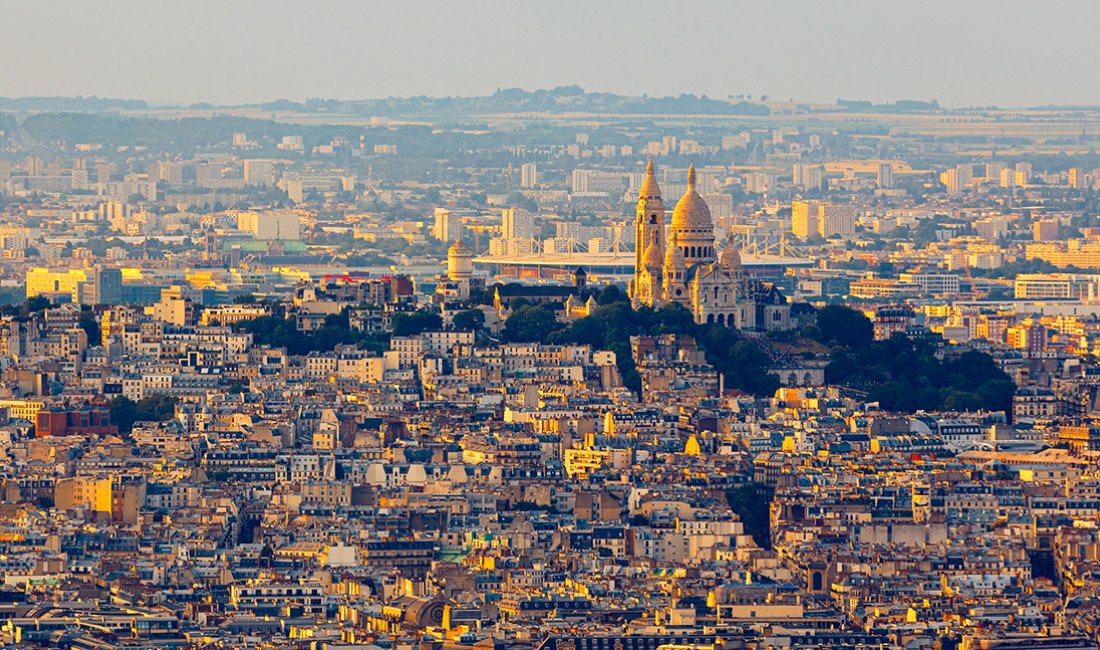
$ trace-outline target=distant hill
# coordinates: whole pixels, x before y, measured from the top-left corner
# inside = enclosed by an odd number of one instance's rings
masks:
[[[498,113],[564,113],[569,112],[615,114],[686,114],[767,116],[771,111],[765,104],[755,102],[713,99],[703,95],[684,94],[671,97],[626,96],[609,93],[588,93],[575,85],[545,90],[527,91],[515,88],[499,90],[492,95],[476,97],[415,97],[349,101],[316,99],[299,102],[279,100],[261,105],[264,110],[315,113],[336,112],[366,115],[418,115]]]
[[[146,109],[149,104],[143,100],[133,100],[77,96],[79,97],[24,97],[14,98],[0,97],[0,110],[49,111],[105,111],[121,109],[134,110]]]
[[[893,103],[877,104],[864,100],[837,99],[837,105],[846,110],[856,112],[895,113],[903,113],[937,111],[941,108],[938,101],[906,100],[899,100]]]
[[[529,91],[516,88],[502,89],[489,96],[459,97],[414,97],[359,100],[309,99],[303,102],[281,99],[257,105],[264,111],[317,114],[334,113],[374,116],[458,116],[503,113],[563,113],[572,112],[605,114],[718,115],[742,115],[765,116],[772,112],[764,103],[738,100],[713,99],[703,95],[684,94],[669,97],[627,96],[608,93],[589,93],[577,86],[564,86],[552,89]],[[104,112],[147,109],[150,105],[144,100],[113,99],[93,97],[38,97],[0,98],[0,111],[57,112]],[[205,109],[220,107],[207,102],[180,108]],[[219,106],[223,108],[240,108],[240,106]]]

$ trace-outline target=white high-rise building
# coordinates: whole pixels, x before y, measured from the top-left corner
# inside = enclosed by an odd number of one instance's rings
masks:
[[[818,223],[818,231],[821,236],[826,237],[838,236],[843,237],[852,237],[855,233],[856,211],[855,206],[850,204],[821,204],[819,208]]]
[[[974,176],[973,173],[973,165],[967,164],[961,164],[956,166],[956,171],[960,187],[960,188],[964,188],[972,182]]]
[[[275,169],[273,160],[258,160],[245,160],[243,164],[243,169],[246,186],[272,186],[275,182]]]
[[[890,189],[894,187],[893,172],[892,163],[883,163],[879,165],[877,175],[877,184],[880,189]]]
[[[280,241],[292,241],[300,239],[300,225],[298,213],[286,210],[269,210],[261,212],[250,211],[237,213],[238,230],[250,232],[256,240]]]
[[[282,150],[300,151],[304,150],[304,141],[302,136],[298,135],[286,135],[288,136],[283,136],[281,142],[276,146]]]
[[[793,166],[792,180],[794,185],[801,187],[806,190],[820,190],[823,184],[823,171],[821,166],[817,165],[809,165],[800,163]]]
[[[1015,166],[1015,184],[1021,187],[1025,187],[1030,184],[1030,178],[1032,174],[1032,167],[1031,163],[1025,162],[1017,162]]]
[[[629,176],[623,173],[615,172],[606,172],[593,170],[575,169],[572,173],[572,193],[596,192],[607,193],[614,196],[619,196],[627,189]]]
[[[940,181],[945,186],[947,195],[952,196],[958,195],[961,191],[962,184],[960,182],[959,176],[957,167],[943,171],[940,175]]]
[[[437,239],[443,241],[454,241],[460,238],[462,228],[460,220],[448,210],[444,208],[436,208],[434,212],[434,225],[432,229],[432,236]]]
[[[536,236],[534,215],[526,210],[519,208],[504,208],[502,211],[502,237],[506,239],[532,239]]]
[[[521,165],[521,187],[526,188],[535,188],[538,184],[538,175],[536,163],[525,163]]]

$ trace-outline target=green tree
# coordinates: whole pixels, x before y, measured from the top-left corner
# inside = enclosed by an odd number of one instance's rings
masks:
[[[437,330],[442,328],[442,318],[437,314],[424,311],[400,313],[394,315],[392,319],[392,329],[394,336],[414,336],[430,330]]]
[[[100,345],[102,341],[102,335],[100,321],[95,312],[91,308],[86,308],[82,310],[78,323],[78,326],[86,332],[89,346],[93,346]]]
[[[855,348],[862,348],[869,344],[874,338],[873,324],[862,313],[842,305],[829,305],[817,311],[817,327],[820,334],[820,342],[829,345],[840,345]]]
[[[129,433],[132,429],[134,423],[142,421],[165,421],[173,418],[175,413],[175,407],[179,400],[174,397],[162,395],[146,396],[136,402],[124,396],[120,396],[111,401],[109,408],[111,422],[119,427],[120,433]]]
[[[885,409],[911,413],[917,410],[995,410],[1010,413],[1015,384],[988,355],[979,351],[968,351],[955,358],[942,361],[938,358],[936,346],[928,341],[910,339],[900,334],[886,341],[876,341],[858,349],[837,346],[832,352],[830,362],[826,369],[826,381],[831,384],[840,384],[867,391],[869,401],[877,401]]]
[[[729,489],[726,493],[727,502],[730,507],[739,517],[744,527],[745,532],[751,535],[759,547],[767,549],[771,548],[770,525],[770,506],[774,493],[773,489],[762,484],[752,483]]]
[[[628,296],[616,285],[608,285],[601,290],[597,297],[597,303],[601,305],[607,305],[616,302],[629,302]]]
[[[27,299],[21,306],[18,314],[22,317],[26,317],[34,313],[46,310],[52,306],[51,301],[43,296],[35,296]]]
[[[553,312],[544,306],[538,305],[524,305],[515,309],[506,320],[502,336],[505,341],[512,342],[550,342],[550,335],[561,328]]]
[[[458,329],[477,331],[483,326],[485,319],[485,315],[483,311],[479,309],[470,309],[458,313],[454,315],[453,320],[454,327]]]

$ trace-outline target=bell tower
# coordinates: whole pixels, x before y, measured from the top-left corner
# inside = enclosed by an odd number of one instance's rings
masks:
[[[647,164],[644,180],[639,192],[639,199],[636,206],[636,269],[641,267],[644,250],[648,243],[656,240],[663,251],[663,229],[666,211],[661,195],[661,191],[656,178],[652,158]]]
[[[661,195],[661,191],[656,178],[652,158],[647,163],[645,176],[639,192],[639,197],[636,207],[635,234],[635,267],[633,287],[635,293],[645,266],[644,257],[647,249],[651,244],[657,247],[654,253],[658,259],[663,258],[664,248],[664,226],[666,210]]]

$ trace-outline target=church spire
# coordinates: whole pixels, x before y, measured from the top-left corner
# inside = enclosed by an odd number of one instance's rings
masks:
[[[693,163],[690,163],[688,169],[687,182],[689,190],[695,187],[696,181],[696,174],[695,169]]]
[[[645,199],[651,197],[661,198],[661,191],[657,182],[652,158],[649,158],[647,165],[645,175],[639,194],[639,199]]]

